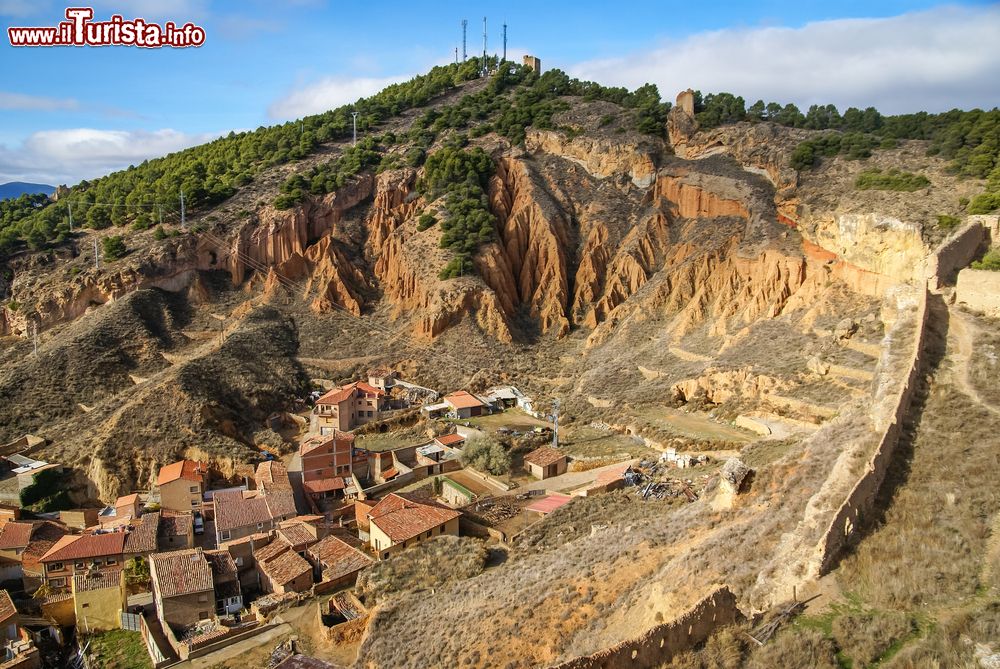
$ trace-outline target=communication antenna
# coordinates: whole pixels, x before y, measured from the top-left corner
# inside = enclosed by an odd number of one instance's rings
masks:
[[[357,140],[357,117],[360,112],[354,111],[350,113],[352,113],[353,121],[353,135],[352,146],[356,146]]]
[[[488,73],[487,58],[487,17],[484,16],[483,19],[483,64],[482,62],[484,76]]]
[[[67,205],[68,209],[69,223],[69,230],[72,234],[73,230],[73,224],[72,205],[68,201]]]
[[[558,399],[553,400],[553,413],[552,417],[553,423],[553,447],[558,448],[559,446],[559,411],[560,403]]]
[[[180,192],[180,204],[181,224],[184,228],[186,224],[186,216],[185,199],[183,189]]]
[[[503,48],[502,62],[506,62],[507,40],[507,25],[508,24],[504,23],[502,32],[503,36]]]
[[[458,47],[456,47],[454,48],[455,56],[455,64],[458,64],[459,60],[458,59]]]
[[[467,30],[468,21],[464,18],[461,23],[462,27],[462,62],[465,62],[467,58],[467,50],[466,46],[467,44],[466,40]]]

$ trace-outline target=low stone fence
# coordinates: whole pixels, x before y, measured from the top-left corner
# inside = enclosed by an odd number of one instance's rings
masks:
[[[989,241],[990,231],[978,217],[972,217],[969,221],[946,239],[927,259],[924,272],[930,289],[935,290],[952,281],[958,271],[970,263]]]
[[[636,637],[590,655],[572,659],[550,667],[550,669],[645,669],[659,667],[679,653],[690,649],[705,640],[721,627],[740,621],[744,617],[737,606],[735,597],[728,587],[723,586],[717,589],[675,620],[655,627]]]

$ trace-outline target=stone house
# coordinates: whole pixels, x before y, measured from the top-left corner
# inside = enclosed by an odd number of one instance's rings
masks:
[[[338,431],[322,435],[314,435],[304,440],[300,446],[303,486],[306,492],[314,498],[319,499],[342,493],[349,485],[353,470],[354,455],[353,450],[354,434]]]
[[[310,547],[307,552],[308,559],[312,563],[317,580],[323,583],[330,589],[347,585],[353,586],[356,582],[359,572],[373,563],[372,558],[343,540],[332,535],[326,537],[321,541]]]
[[[442,401],[450,408],[452,414],[461,419],[465,419],[478,416],[489,413],[489,407],[485,402],[475,395],[464,390],[460,390],[445,396]]]
[[[304,592],[309,590],[313,583],[313,572],[312,565],[292,549],[290,545],[282,539],[278,539],[254,553],[262,590],[267,593],[284,594],[290,592]]]
[[[198,512],[202,511],[203,497],[206,487],[207,468],[203,464],[189,460],[183,460],[163,467],[158,471],[157,484],[160,490],[160,503],[163,510],[187,513]]]
[[[389,408],[386,392],[365,382],[358,381],[332,390],[322,396],[317,400],[310,419],[310,431],[324,435],[333,434],[337,431],[349,431],[360,425],[379,420],[383,412]]]
[[[542,480],[566,473],[568,466],[568,459],[565,453],[551,446],[543,446],[524,456],[524,465],[526,470],[537,479]]]
[[[219,492],[214,495],[216,540],[218,545],[222,546],[228,542],[275,529],[280,522],[291,518],[297,515],[292,490],[273,489],[269,491],[229,491]]]
[[[153,554],[150,561],[150,570],[154,599],[159,619],[164,626],[169,626],[175,630],[183,630],[202,621],[214,618],[215,596],[212,570],[200,547],[196,549]]]
[[[72,590],[77,629],[86,633],[116,629],[121,627],[120,613],[127,608],[127,597],[123,568],[97,569],[77,574],[72,579]]]
[[[193,520],[191,514],[172,513],[166,512],[161,515],[157,535],[157,551],[162,552],[194,548]]]
[[[112,568],[120,568],[124,562],[126,532],[113,532],[104,534],[74,535],[66,535],[59,539],[46,554],[41,557],[40,561],[44,568],[43,581],[53,589],[69,588],[73,577],[79,574],[84,574],[93,569]]]
[[[460,513],[444,506],[428,500],[419,500],[404,494],[391,493],[381,500],[367,513],[369,542],[373,550],[383,559],[391,553],[443,534],[458,535]]]
[[[225,615],[239,612],[243,607],[242,590],[240,585],[238,569],[232,556],[226,549],[204,551],[204,555],[212,570],[215,599],[216,613],[220,615]]]

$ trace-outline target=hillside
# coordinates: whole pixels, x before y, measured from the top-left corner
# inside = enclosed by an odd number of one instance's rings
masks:
[[[55,192],[56,188],[48,185],[23,182],[8,182],[0,185],[0,200],[9,199],[15,199],[26,194],[38,194],[51,195]]]
[[[860,610],[917,616],[917,605],[934,598],[933,621],[908,652],[918,667],[926,649],[952,642],[944,609],[956,601],[990,625],[973,596],[994,582],[924,564],[925,581],[950,581],[936,593],[903,578],[894,586],[882,576],[906,570],[893,556],[921,543],[909,525],[915,496],[952,495],[954,532],[933,533],[929,516],[919,522],[942,552],[988,554],[996,510],[991,496],[934,489],[929,443],[992,418],[992,391],[980,375],[964,384],[951,365],[993,326],[955,312],[925,286],[949,281],[938,244],[995,196],[995,157],[970,140],[957,147],[952,130],[972,117],[903,119],[751,111],[740,101],[682,93],[672,106],[652,86],[629,92],[507,64],[484,80],[460,65],[444,67],[364,101],[363,135],[355,147],[347,137],[346,109],[228,138],[78,186],[68,195],[89,227],[68,231],[58,202],[8,207],[0,245],[8,260],[0,282],[0,443],[29,432],[49,439],[40,454],[73,468],[72,494],[76,503],[105,502],[151,482],[159,466],[183,456],[209,460],[227,476],[260,458],[260,445],[282,439],[266,427],[303,404],[314,380],[344,382],[379,364],[399,368],[410,381],[445,390],[515,383],[543,410],[558,399],[570,455],[603,461],[653,455],[670,447],[692,454],[738,453],[754,471],[742,490],[727,490],[713,465],[690,472],[697,501],[642,499],[631,491],[577,499],[517,537],[495,563],[427,589],[381,596],[359,649],[357,666],[603,666],[604,652],[645,654],[670,621],[689,615],[692,641],[716,623],[766,613],[797,595],[821,594],[826,606],[861,597]],[[898,443],[908,472],[893,471],[879,501],[885,528],[869,536],[871,520],[852,505]],[[830,655],[849,646],[825,627],[806,640]],[[984,455],[955,451],[953,458],[969,457],[951,481],[986,470]],[[191,199],[184,226],[168,204],[183,190]],[[791,666],[739,645],[739,661]],[[100,253],[109,235],[122,236],[124,257]],[[921,416],[899,441],[898,425],[914,405]],[[960,426],[948,413],[955,402],[969,418]],[[903,600],[901,591],[922,587],[928,596]],[[950,322],[934,340],[927,323]]]

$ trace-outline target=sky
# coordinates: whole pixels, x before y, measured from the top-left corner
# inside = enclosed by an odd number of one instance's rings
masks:
[[[759,98],[798,104],[803,110],[813,103],[878,108],[884,113],[1000,106],[1000,3],[880,0],[831,2],[760,0],[756,2],[574,1],[484,3],[308,0],[90,0],[96,20],[106,20],[113,14],[155,22],[195,23],[206,31],[203,47],[144,49],[129,46],[16,48],[8,42],[8,26],[53,26],[63,19],[67,5],[50,0],[0,0],[0,182],[75,183],[229,133],[278,123],[345,104],[452,60],[461,44],[461,19],[469,19],[468,53],[482,53],[483,16],[488,16],[488,52],[501,50],[501,24],[508,24],[508,57],[518,60],[527,52],[542,58],[543,69],[558,67],[579,78],[632,88],[651,81],[667,100],[686,88],[737,93],[751,102]]]

